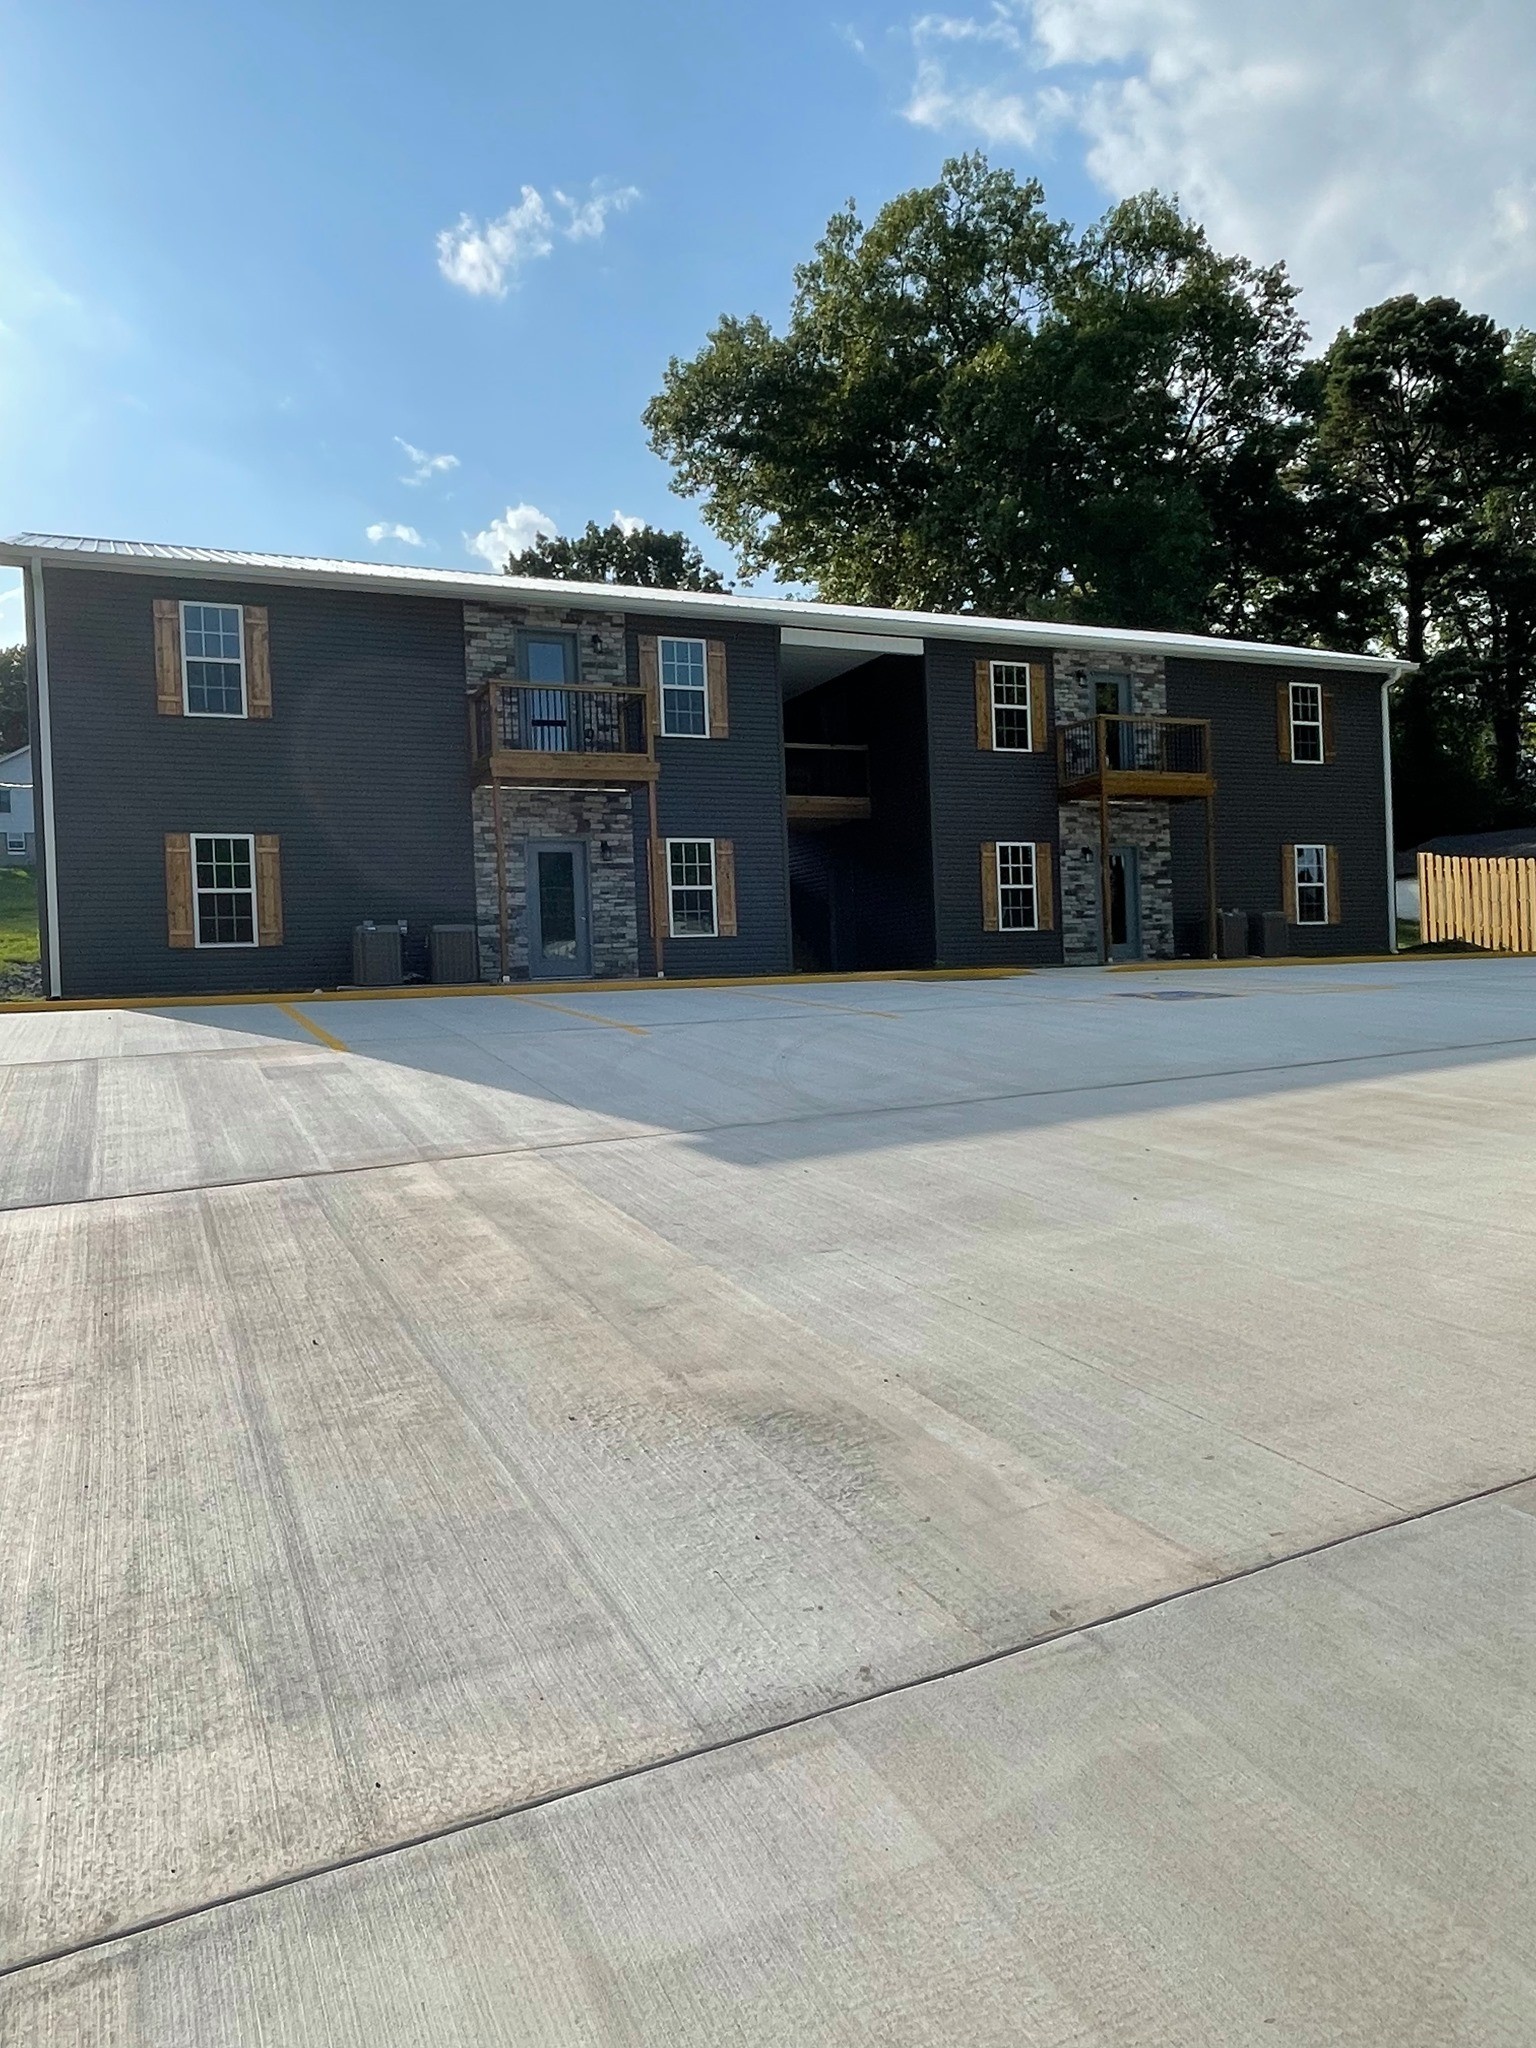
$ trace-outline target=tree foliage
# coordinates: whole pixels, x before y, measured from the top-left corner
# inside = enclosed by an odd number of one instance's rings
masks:
[[[649,526],[632,527],[614,522],[603,528],[590,520],[581,534],[573,537],[537,535],[533,545],[509,558],[506,572],[513,575],[719,593],[728,588],[718,573],[704,563],[700,550],[680,531],[665,531]]]
[[[24,746],[28,737],[27,663],[25,644],[0,648],[0,755]]]
[[[1536,660],[1536,344],[1445,298],[1395,298],[1366,311],[1314,361],[1286,271],[1215,251],[1201,227],[1160,194],[1137,195],[1080,232],[1049,216],[1042,187],[970,156],[947,163],[938,182],[892,199],[866,227],[849,203],[798,271],[782,333],[758,316],[723,318],[690,361],[673,360],[645,416],[652,443],[746,573],[808,585],[832,601],[1077,618],[1129,627],[1182,628],[1394,653],[1422,665],[1395,705],[1403,834],[1496,822],[1532,802],[1532,676]]]

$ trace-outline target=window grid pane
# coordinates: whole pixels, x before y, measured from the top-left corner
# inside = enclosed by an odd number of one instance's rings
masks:
[[[1324,759],[1321,688],[1315,685],[1293,684],[1290,691],[1292,755],[1293,761],[1319,763]]]
[[[714,936],[716,932],[714,881],[714,847],[712,841],[670,841],[668,849],[672,936]]]
[[[197,933],[199,945],[250,945],[256,942],[254,890],[250,841],[244,837],[199,836],[192,843],[197,896]]]
[[[1297,917],[1298,924],[1326,924],[1328,920],[1327,887],[1327,856],[1325,847],[1298,845],[1295,850]]]
[[[188,711],[193,714],[240,716],[244,710],[242,641],[239,607],[187,603],[182,609]]]
[[[993,732],[993,747],[1004,750],[1032,750],[1029,671],[1027,665],[993,663],[991,669]]]
[[[665,736],[707,737],[707,671],[706,648],[703,641],[662,638],[658,644],[662,702],[662,731]]]
[[[1033,843],[1000,843],[997,847],[997,864],[999,895],[999,927],[1004,930],[1033,930],[1037,928],[1037,918]]]

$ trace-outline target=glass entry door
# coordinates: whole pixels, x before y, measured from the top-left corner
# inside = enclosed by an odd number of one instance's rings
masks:
[[[1141,958],[1140,894],[1138,853],[1135,847],[1118,847],[1110,850],[1110,918],[1111,958],[1117,960],[1132,960]]]
[[[527,909],[529,925],[529,972],[533,978],[587,978],[591,972],[590,935],[586,849],[583,841],[527,842]]]

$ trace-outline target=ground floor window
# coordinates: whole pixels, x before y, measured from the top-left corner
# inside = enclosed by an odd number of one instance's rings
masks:
[[[193,835],[191,840],[194,881],[195,940],[197,947],[254,946],[257,942],[257,928],[254,841],[251,835]]]
[[[717,936],[715,849],[713,840],[668,839],[667,846],[670,933],[674,937]]]
[[[1031,931],[1039,928],[1034,844],[1029,842],[998,842],[997,847],[998,921],[1000,930]]]
[[[1320,845],[1298,845],[1294,847],[1296,922],[1300,925],[1327,925],[1329,919],[1327,847]]]

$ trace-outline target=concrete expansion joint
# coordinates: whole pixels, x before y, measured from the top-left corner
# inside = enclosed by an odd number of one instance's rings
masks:
[[[1402,1511],[1363,1527],[1121,1608],[1090,1621],[1066,1625],[890,1685],[662,1757],[489,1810],[143,1919],[113,1930],[0,1965],[0,1981],[113,1946],[165,1927],[182,1924],[248,1901],[286,1891],[341,1871],[357,1868],[574,1799],[804,1727],[816,1725],[853,1710],[923,1689],[1034,1652],[1075,1636],[1090,1636],[1134,1617],[1191,1600],[1348,1547],[1364,1539],[1423,1522],[1481,1502],[1494,1502],[1536,1481],[1535,1471],[1422,1508]]]

